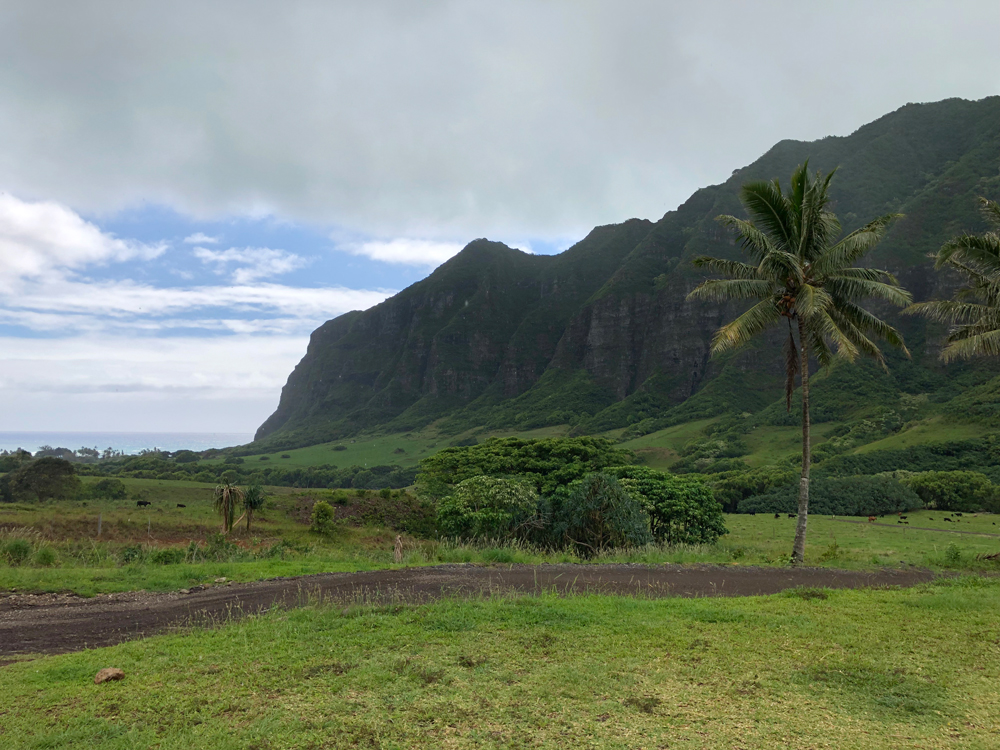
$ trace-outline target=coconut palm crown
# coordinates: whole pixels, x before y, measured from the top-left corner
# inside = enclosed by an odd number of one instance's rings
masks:
[[[884,357],[876,341],[881,339],[906,351],[902,336],[896,329],[860,305],[867,298],[905,307],[912,299],[888,271],[853,266],[878,244],[897,214],[887,214],[842,237],[840,223],[829,209],[829,186],[834,173],[809,175],[808,162],[795,169],[787,195],[777,181],[745,183],[739,196],[750,220],[721,215],[718,220],[734,232],[749,263],[703,256],[692,262],[727,278],[706,280],[689,294],[689,298],[716,301],[755,301],[746,311],[717,331],[713,339],[712,354],[734,350],[774,326],[786,324],[786,406],[790,410],[796,375],[801,377],[803,450],[798,519],[792,557],[793,564],[803,562],[808,508],[809,470],[811,462],[809,408],[809,357],[814,356],[823,367],[837,358],[853,361],[859,356],[869,356],[884,365]]]
[[[981,355],[1000,356],[1000,206],[997,202],[981,198],[981,211],[992,230],[978,235],[965,233],[954,238],[943,245],[936,257],[936,268],[951,268],[966,278],[966,284],[956,291],[954,299],[919,303],[909,307],[905,312],[922,314],[934,320],[951,324],[946,345],[940,354],[944,360],[963,359]]]

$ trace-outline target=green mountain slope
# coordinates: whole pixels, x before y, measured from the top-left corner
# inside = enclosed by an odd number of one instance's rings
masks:
[[[270,450],[322,443],[362,432],[402,433],[435,424],[435,432],[457,435],[476,428],[491,431],[569,425],[576,434],[624,429],[631,439],[677,424],[727,415],[768,414],[779,423],[780,358],[777,346],[766,342],[719,360],[708,359],[712,331],[735,311],[722,306],[687,302],[684,296],[702,277],[687,261],[697,254],[738,255],[732,239],[713,220],[719,213],[739,213],[738,186],[750,179],[786,178],[804,160],[824,171],[840,167],[832,191],[837,212],[848,231],[889,210],[905,213],[880,246],[874,261],[895,272],[918,300],[946,292],[952,281],[934,272],[927,256],[958,231],[982,231],[975,197],[1000,198],[1000,96],[975,102],[956,100],[904,107],[848,135],[811,142],[782,141],[724,183],[697,191],[688,201],[655,223],[639,220],[594,229],[584,240],[557,256],[531,256],[497,243],[478,239],[428,277],[368,311],[348,313],[324,324],[313,335],[306,355],[288,379],[277,410],[257,431],[255,449]],[[939,331],[914,318],[897,319],[915,355],[910,361],[894,356],[889,374],[875,372],[876,391],[852,391],[851,377],[828,376],[831,403],[844,402],[817,419],[844,419],[859,408],[897,409],[901,398],[921,399],[941,410],[966,387],[979,387],[996,374],[993,363],[958,364],[945,369],[935,360]],[[990,413],[994,388],[983,388],[976,398],[975,414]]]

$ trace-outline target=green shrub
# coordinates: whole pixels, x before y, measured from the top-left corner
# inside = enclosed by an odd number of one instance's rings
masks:
[[[33,549],[32,545],[27,539],[21,538],[13,538],[6,542],[0,551],[3,557],[12,565],[18,565],[26,561],[32,555]]]
[[[982,473],[971,471],[928,471],[902,478],[901,481],[918,495],[926,507],[949,511],[972,512],[983,509],[995,512],[998,508],[998,488]]]
[[[550,546],[570,548],[583,557],[591,557],[611,548],[642,546],[651,542],[650,519],[639,500],[622,486],[614,476],[602,473],[592,473],[557,490],[543,505],[543,513],[550,521],[543,535]]]
[[[175,564],[179,564],[184,562],[186,558],[186,550],[182,548],[165,548],[152,551],[147,557],[149,563],[162,565]]]
[[[956,565],[960,563],[962,557],[960,549],[954,543],[950,543],[946,549],[945,554],[945,560],[950,565]]]
[[[649,516],[651,533],[657,541],[672,544],[682,544],[715,543],[719,537],[727,532],[724,523],[722,508],[710,488],[703,480],[692,477],[678,477],[642,466],[626,466],[607,468],[606,473],[619,479],[622,487],[638,498]]]
[[[143,562],[146,556],[146,552],[141,545],[132,545],[123,548],[119,554],[119,556],[123,564],[131,564]]]
[[[55,564],[57,558],[55,550],[48,546],[43,546],[34,554],[34,561],[37,566],[49,567]]]
[[[311,529],[316,532],[323,534],[327,534],[333,529],[334,523],[334,511],[332,506],[325,501],[321,500],[314,504],[311,515]]]
[[[100,480],[89,487],[86,494],[91,497],[96,498],[119,500],[123,500],[127,498],[127,490],[124,484],[121,480],[113,478],[106,478]]]
[[[775,488],[790,484],[795,481],[797,472],[793,468],[774,466],[764,466],[747,471],[729,472],[712,479],[712,487],[716,500],[721,503],[725,512],[736,512],[740,501],[755,495],[762,495]]]
[[[635,463],[635,453],[617,447],[610,441],[601,437],[570,438],[525,439],[519,438],[493,438],[474,446],[446,448],[421,461],[417,480],[421,493],[435,497],[442,497],[451,493],[451,488],[461,482],[477,476],[491,476],[496,477],[521,476],[531,482],[539,493],[547,494],[588,474],[609,467]]]
[[[913,491],[894,478],[887,476],[868,476],[830,477],[818,476],[813,478],[810,487],[809,512],[818,515],[844,515],[865,516],[913,510],[922,507],[920,499]],[[747,498],[739,503],[738,512],[779,513],[798,512],[798,484],[794,483],[765,494]]]
[[[540,525],[537,512],[538,498],[531,485],[522,480],[481,476],[468,479],[458,484],[453,493],[439,502],[437,515],[438,527],[443,535],[468,539],[502,539],[523,538],[533,529]]]

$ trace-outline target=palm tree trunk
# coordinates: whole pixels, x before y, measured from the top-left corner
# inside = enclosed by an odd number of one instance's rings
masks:
[[[811,459],[809,389],[809,373],[808,350],[805,337],[804,324],[800,317],[798,322],[801,362],[800,366],[802,397],[802,464],[799,488],[798,514],[791,563],[795,565],[803,563],[807,526]]]

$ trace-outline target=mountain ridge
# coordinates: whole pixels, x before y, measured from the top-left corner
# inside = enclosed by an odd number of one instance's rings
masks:
[[[905,212],[873,255],[873,262],[894,272],[918,300],[947,291],[950,280],[932,271],[928,255],[952,234],[982,229],[974,198],[1000,196],[1000,96],[975,102],[957,99],[905,106],[857,129],[854,133],[807,142],[782,140],[751,164],[734,171],[726,182],[697,190],[687,201],[655,222],[639,218],[599,227],[558,256],[534,256],[485,239],[476,240],[425,278],[369,310],[344,314],[320,326],[312,335],[306,355],[290,375],[277,409],[259,429],[254,441],[261,445],[294,447],[333,440],[365,430],[406,431],[437,422],[453,433],[477,426],[526,428],[569,423],[579,433],[626,427],[634,432],[660,424],[673,411],[760,410],[778,396],[781,359],[762,344],[719,359],[709,358],[711,334],[735,308],[687,301],[686,294],[704,276],[687,262],[697,254],[738,256],[734,240],[714,219],[720,213],[740,213],[738,186],[751,179],[785,179],[806,158],[812,168],[828,171],[840,166],[831,193],[846,232],[886,212]],[[947,372],[934,359],[935,332],[919,319],[893,318],[905,329],[917,364],[929,377]]]

